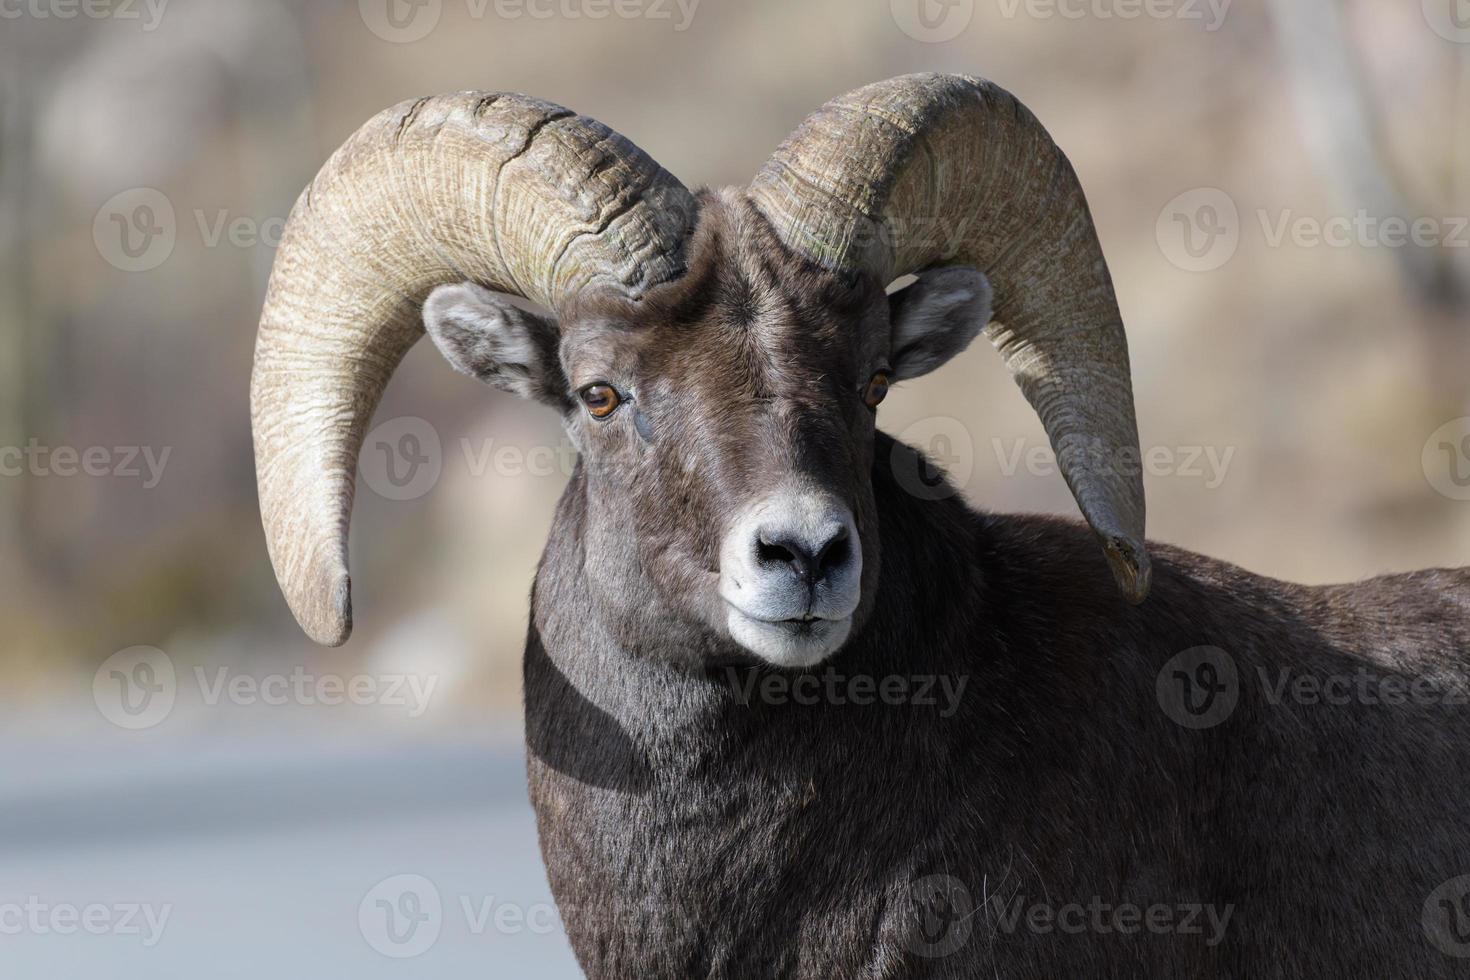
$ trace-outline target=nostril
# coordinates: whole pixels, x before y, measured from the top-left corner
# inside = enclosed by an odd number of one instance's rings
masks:
[[[842,528],[822,549],[818,555],[816,565],[818,579],[847,562],[851,553],[850,535],[846,528]]]
[[[771,534],[763,533],[758,537],[756,551],[758,561],[763,567],[788,569],[796,574],[801,580],[810,580],[813,575],[815,562],[812,554],[798,540],[775,533]]]
[[[840,528],[819,547],[809,547],[799,539],[776,532],[761,532],[755,543],[755,556],[760,566],[769,569],[790,570],[803,580],[815,583],[820,581],[850,560],[852,555],[852,545],[848,529]]]
[[[759,563],[763,565],[795,565],[800,564],[797,555],[784,543],[768,541],[763,538],[757,542],[757,558]]]

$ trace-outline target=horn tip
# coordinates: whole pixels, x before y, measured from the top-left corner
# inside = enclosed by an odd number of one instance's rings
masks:
[[[298,623],[311,640],[323,646],[338,647],[346,643],[353,630],[350,577],[344,566],[330,571],[318,588],[311,589],[308,598],[292,604]]]
[[[1151,589],[1151,562],[1143,541],[1120,536],[1114,536],[1105,541],[1104,551],[1115,579],[1125,600],[1130,604],[1137,605],[1145,601]]]

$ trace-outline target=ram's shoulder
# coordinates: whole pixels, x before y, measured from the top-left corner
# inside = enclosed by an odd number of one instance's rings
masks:
[[[1035,615],[1035,629],[1105,637],[1110,643],[1131,638],[1141,645],[1214,643],[1239,649],[1256,648],[1264,660],[1287,652],[1326,651],[1387,667],[1427,670],[1439,665],[1470,663],[1470,569],[1435,569],[1387,575],[1342,584],[1306,585],[1271,578],[1224,561],[1158,542],[1149,543],[1154,575],[1150,595],[1140,606],[1128,606],[1118,594],[1093,534],[1082,524],[1057,518],[1029,516],[984,516],[979,557],[989,595],[1003,597],[996,606]]]
[[[1028,591],[1058,592],[1077,600],[1095,597],[1109,602],[1122,601],[1096,535],[1080,521],[1044,515],[985,515],[981,515],[981,532],[977,535],[978,559],[991,570],[991,578],[1024,584]],[[1177,601],[1191,594],[1239,593],[1243,595],[1304,596],[1305,587],[1256,574],[1230,563],[1158,541],[1148,541],[1153,587],[1146,607],[1159,595]]]
[[[1120,593],[1095,534],[1084,524],[1055,517],[984,515],[976,555],[992,615],[1004,615],[1014,633],[1110,648],[1177,650],[1203,644],[1219,644],[1249,636],[1281,638],[1305,630],[1300,610],[1310,600],[1310,588],[1259,575],[1229,563],[1157,541],[1148,544],[1152,568],[1152,588],[1143,603],[1132,605]]]
[[[1363,656],[1386,666],[1430,666],[1426,659],[1463,668],[1470,663],[1470,568],[1438,568],[1405,573],[1384,575],[1355,582],[1310,588],[1302,612],[1341,647],[1358,647]]]
[[[1386,574],[1353,582],[1316,587],[1312,591],[1322,602],[1353,604],[1366,598],[1377,604],[1391,606],[1401,612],[1413,615],[1446,608],[1470,615],[1470,567],[1458,568],[1434,568],[1402,573]]]

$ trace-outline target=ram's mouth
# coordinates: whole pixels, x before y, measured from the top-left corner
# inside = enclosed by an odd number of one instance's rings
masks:
[[[788,619],[784,620],[769,621],[770,626],[782,630],[794,639],[806,639],[815,637],[821,631],[823,621],[815,619]]]
[[[753,616],[733,604],[727,604],[728,612],[727,625],[733,639],[745,649],[767,663],[783,668],[804,668],[816,665],[834,653],[847,640],[852,624],[852,617],[830,618],[809,612],[791,618],[769,619]]]
[[[795,616],[774,618],[754,614],[727,600],[726,605],[735,614],[754,623],[797,629],[813,629],[824,623],[833,623],[848,620],[850,616],[835,617],[821,615],[811,610]]]

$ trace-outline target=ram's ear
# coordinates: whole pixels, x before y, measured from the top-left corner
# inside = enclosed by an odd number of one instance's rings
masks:
[[[991,313],[991,290],[986,276],[968,265],[927,270],[919,275],[914,282],[889,296],[891,333],[890,360],[895,381],[917,377],[934,370],[965,349],[988,323]]]
[[[431,293],[422,310],[425,326],[438,349],[455,369],[508,392],[542,402],[564,412],[570,408],[566,381],[558,358],[559,330],[555,320],[522,310],[489,290],[469,282],[438,287]]]

